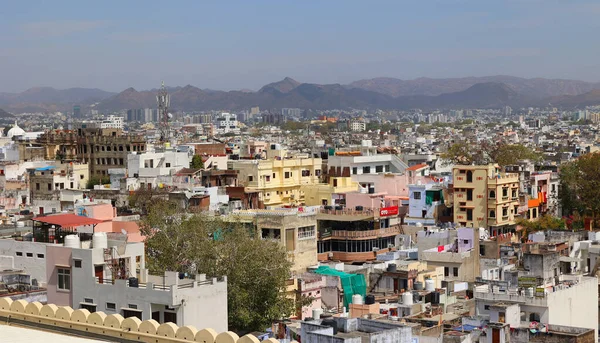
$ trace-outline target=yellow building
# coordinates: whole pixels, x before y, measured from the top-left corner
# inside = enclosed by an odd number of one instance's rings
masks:
[[[265,207],[278,207],[288,205],[302,205],[306,201],[301,186],[318,184],[322,166],[322,158],[311,157],[307,154],[292,156],[288,156],[285,150],[279,149],[274,143],[266,154],[266,159],[238,160],[228,161],[228,169],[239,170],[238,182],[245,187],[245,191],[249,193],[253,192],[258,193],[259,201]]]
[[[252,225],[259,238],[275,240],[285,247],[288,253],[288,258],[293,264],[291,269],[294,277],[302,273],[306,272],[309,266],[314,266],[318,264],[317,253],[317,233],[316,229],[317,221],[317,214],[319,207],[302,207],[286,209],[264,210],[260,209],[235,211],[230,215],[229,220],[250,224]]]
[[[454,166],[453,174],[454,195],[453,199],[454,209],[454,222],[459,223],[463,226],[470,227],[482,227],[491,229],[493,235],[503,233],[510,226],[515,224],[515,216],[517,216],[519,204],[519,174],[502,173],[498,165],[488,165],[486,166]]]
[[[304,194],[304,201],[307,206],[331,205],[342,204],[339,202],[345,200],[343,193],[358,191],[358,183],[353,181],[351,177],[331,177],[328,183],[304,185],[301,186],[301,190]]]

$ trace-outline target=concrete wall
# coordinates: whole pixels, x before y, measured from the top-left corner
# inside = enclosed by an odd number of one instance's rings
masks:
[[[74,310],[69,307],[59,307],[53,304],[43,305],[38,302],[29,303],[23,300],[13,301],[9,298],[0,298],[0,317],[3,321],[10,317],[11,322],[17,322],[21,325],[33,329],[38,329],[97,339],[104,341],[127,342],[166,343],[202,342],[207,343],[261,343],[256,337],[250,334],[240,337],[231,331],[218,331],[207,326],[200,330],[193,326],[178,326],[172,323],[159,324],[151,320],[141,321],[136,318],[124,319],[121,315],[98,312],[90,314],[87,310]],[[279,343],[279,341],[272,338],[264,342],[273,343]],[[211,309],[204,309],[209,314]],[[290,343],[297,343],[295,340]]]
[[[12,259],[14,268],[23,270],[31,276],[32,282],[35,279],[40,286],[44,286],[47,282],[46,257],[46,245],[38,243],[32,242],[17,241],[10,239],[0,240],[0,258],[4,257],[8,257]],[[17,256],[17,252],[21,254],[21,256]],[[31,257],[27,256],[31,253]]]

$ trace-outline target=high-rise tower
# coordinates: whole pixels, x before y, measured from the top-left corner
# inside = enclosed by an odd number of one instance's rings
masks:
[[[168,142],[170,137],[170,127],[169,120],[171,119],[171,115],[168,111],[170,103],[170,96],[165,86],[163,81],[160,89],[157,95],[158,112],[159,120],[160,142]]]

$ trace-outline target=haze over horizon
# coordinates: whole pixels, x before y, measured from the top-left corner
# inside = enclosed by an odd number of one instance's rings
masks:
[[[305,2],[266,1],[215,3],[188,1],[172,4],[156,1],[82,3],[70,0],[60,2],[4,3],[0,24],[3,34],[0,38],[0,72],[6,82],[0,83],[0,92],[18,92],[32,87],[47,86],[58,88],[86,87],[118,92],[131,86],[139,90],[157,88],[164,79],[169,86],[191,85],[220,90],[255,89],[288,76],[302,82],[344,84],[361,79],[377,77],[412,79],[421,77],[440,78],[497,75],[573,79],[595,82],[600,81],[600,62],[595,58],[600,49],[594,42],[599,23],[600,3],[589,1],[554,2],[539,0],[490,2],[453,0],[421,2],[398,1],[364,2],[357,1]]]

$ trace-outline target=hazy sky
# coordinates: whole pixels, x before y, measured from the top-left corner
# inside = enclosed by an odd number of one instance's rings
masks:
[[[303,82],[324,83],[347,83],[358,79],[385,76],[401,78],[478,76],[502,74],[530,77],[571,78],[600,82],[600,45],[598,39],[600,24],[600,1],[508,0],[438,1],[310,0],[164,1],[80,1],[48,1],[2,1],[0,16],[0,91],[21,91],[33,86],[72,87],[96,87],[112,91],[119,91],[131,86],[137,89],[147,89],[159,86],[162,79],[171,86],[191,84],[202,88],[225,89],[258,88],[267,83],[289,76]]]

